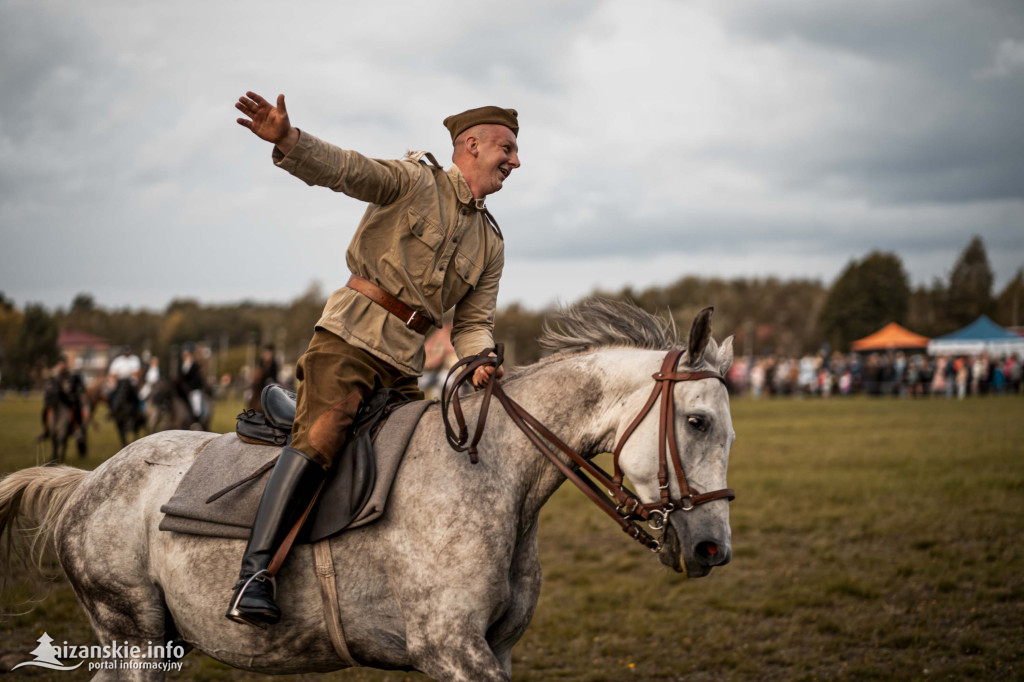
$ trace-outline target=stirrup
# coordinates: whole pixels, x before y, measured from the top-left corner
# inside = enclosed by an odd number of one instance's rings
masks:
[[[242,583],[241,579],[236,585],[237,591],[225,615],[229,619],[238,623],[250,625],[263,629],[267,629],[269,624],[240,610],[238,606],[246,590],[253,581],[257,579],[261,582],[269,582],[272,590],[272,599],[276,604],[276,578],[270,575],[267,569],[261,569],[255,573]]]

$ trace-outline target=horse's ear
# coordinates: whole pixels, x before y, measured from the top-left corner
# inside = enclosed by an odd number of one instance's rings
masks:
[[[714,307],[707,307],[699,312],[694,321],[690,331],[686,354],[686,364],[695,367],[700,364],[711,336],[711,319],[714,311]]]
[[[734,356],[733,344],[734,336],[729,336],[719,347],[717,361],[719,374],[726,375],[733,362]]]

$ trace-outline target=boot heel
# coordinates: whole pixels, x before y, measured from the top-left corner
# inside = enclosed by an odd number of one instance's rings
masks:
[[[228,619],[239,624],[254,626],[262,630],[268,630],[268,624],[257,619],[251,618],[236,608],[231,609],[225,614]]]

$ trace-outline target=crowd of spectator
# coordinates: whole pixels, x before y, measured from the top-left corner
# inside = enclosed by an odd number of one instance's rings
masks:
[[[991,357],[985,354],[970,356],[931,356],[898,352],[862,354],[821,351],[798,358],[772,355],[757,358],[745,357],[737,358],[728,374],[729,385],[736,394],[747,394],[756,399],[769,396],[788,395],[815,395],[827,398],[834,395],[864,394],[882,396],[964,398],[968,396],[1018,394],[1022,392],[1022,361],[1019,356]]]

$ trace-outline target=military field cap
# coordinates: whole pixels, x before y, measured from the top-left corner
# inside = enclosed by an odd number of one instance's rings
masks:
[[[444,119],[443,124],[449,130],[453,142],[461,133],[474,126],[482,124],[496,124],[505,126],[512,130],[513,134],[517,136],[519,128],[516,110],[490,106],[471,109]]]

